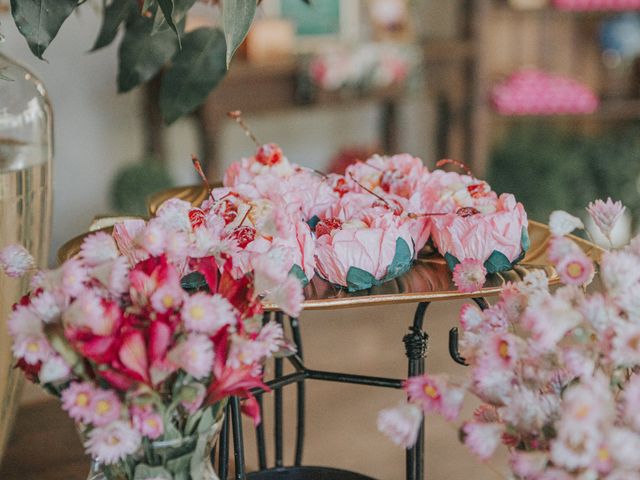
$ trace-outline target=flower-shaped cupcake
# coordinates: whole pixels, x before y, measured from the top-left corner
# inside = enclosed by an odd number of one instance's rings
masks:
[[[381,214],[379,210],[372,210],[370,215],[361,214],[359,218],[342,221],[337,218],[322,219],[316,226],[316,267],[319,274],[331,283],[347,288],[350,292],[366,289],[394,278],[408,270],[411,264],[414,253],[412,241],[407,224],[399,223],[396,216],[392,213]]]
[[[474,268],[476,273],[484,267],[489,274],[509,269],[524,256],[529,245],[527,229],[528,223],[526,213],[521,203],[517,202],[512,194],[502,194],[495,203],[493,210],[484,213],[473,207],[461,207],[454,213],[432,217],[433,228],[432,237],[437,248],[447,261],[450,268],[455,272],[456,267],[469,259],[479,264],[466,263],[470,268]]]

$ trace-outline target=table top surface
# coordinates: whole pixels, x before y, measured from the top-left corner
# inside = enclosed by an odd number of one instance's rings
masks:
[[[392,304],[439,301],[492,296],[497,295],[505,283],[519,281],[532,270],[542,270],[548,275],[550,285],[561,283],[558,274],[546,257],[546,247],[551,236],[548,226],[531,220],[528,227],[531,246],[525,257],[514,269],[497,274],[489,275],[483,288],[477,292],[467,293],[459,292],[453,283],[451,273],[443,257],[428,247],[421,252],[410,270],[397,278],[370,289],[352,293],[330,283],[316,275],[305,288],[304,310],[369,306]],[[154,214],[161,203],[168,198],[175,197],[189,201],[196,205],[203,201],[207,193],[203,187],[190,186],[174,188],[153,196],[149,203],[150,215]],[[60,248],[57,256],[61,261],[71,257],[77,253],[84,237],[92,231],[108,228],[127,217],[103,217],[95,221],[89,232],[72,239]],[[577,237],[572,237],[592,259],[598,260],[603,251],[598,246]],[[266,310],[274,309],[273,305],[265,304]]]

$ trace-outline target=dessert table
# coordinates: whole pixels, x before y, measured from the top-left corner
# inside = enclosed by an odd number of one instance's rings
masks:
[[[255,428],[258,451],[258,471],[248,473],[245,467],[243,434],[240,417],[240,400],[236,397],[229,402],[228,413],[221,435],[217,456],[219,477],[225,480],[229,473],[230,431],[233,437],[233,451],[235,462],[235,479],[266,480],[280,478],[316,480],[372,480],[360,474],[331,468],[303,466],[305,427],[305,384],[308,379],[385,388],[401,389],[404,379],[315,370],[304,363],[302,332],[299,320],[276,310],[273,305],[265,305],[264,323],[273,318],[284,326],[289,327],[297,352],[285,358],[276,358],[273,378],[266,382],[274,396],[274,463],[268,466],[264,423]],[[524,259],[512,270],[489,276],[483,288],[476,292],[460,293],[452,282],[451,274],[443,257],[428,247],[419,253],[417,260],[409,271],[397,278],[368,290],[352,293],[332,285],[316,275],[305,288],[304,310],[309,310],[369,307],[386,304],[417,303],[413,320],[401,338],[408,364],[407,375],[411,377],[424,373],[429,336],[423,327],[428,308],[432,302],[471,299],[482,309],[489,308],[487,297],[497,295],[506,283],[520,281],[532,270],[544,270],[551,286],[561,283],[557,273],[546,257],[546,247],[551,235],[547,226],[530,220],[528,227],[531,245]],[[283,439],[283,387],[296,384],[296,435],[294,465],[284,466]],[[176,197],[198,205],[206,198],[207,190],[199,185],[167,190],[152,197],[149,202],[149,212],[152,217],[161,203],[169,198]],[[425,479],[424,450],[424,422],[416,445],[406,451],[406,480]],[[86,233],[69,241],[58,252],[59,260],[63,261],[76,254]],[[458,351],[458,329],[453,327],[449,333],[449,352],[455,363],[466,364]],[[89,231],[108,230],[124,217],[108,217],[95,220]],[[572,237],[593,260],[598,260],[603,251],[591,242]],[[262,416],[262,396],[267,392],[255,390]],[[284,361],[288,361],[294,369],[293,373],[284,374]]]

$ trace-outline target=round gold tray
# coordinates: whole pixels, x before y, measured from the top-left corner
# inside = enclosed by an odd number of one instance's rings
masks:
[[[514,269],[489,276],[485,285],[481,290],[471,293],[462,293],[457,290],[452,281],[452,276],[443,257],[437,253],[427,249],[423,250],[412,268],[402,276],[368,290],[352,293],[333,285],[316,275],[305,289],[304,309],[308,310],[315,309],[340,308],[400,303],[426,302],[490,296],[498,294],[505,283],[519,281],[531,270],[542,270],[547,274],[550,284],[558,284],[560,280],[555,270],[546,257],[546,248],[551,235],[547,226],[531,220],[528,228],[531,246],[525,257]],[[205,188],[191,186],[171,189],[155,195],[150,199],[149,210],[152,216],[157,210],[158,206],[168,198],[175,197],[188,201],[196,205],[201,203],[207,195]],[[68,241],[58,250],[58,260],[63,261],[77,254],[84,238],[89,232]],[[603,251],[598,246],[577,237],[572,237],[593,260],[598,260]],[[109,231],[112,225],[122,220],[122,216],[110,219],[100,218],[102,230]],[[268,309],[274,309],[273,305],[264,305]]]

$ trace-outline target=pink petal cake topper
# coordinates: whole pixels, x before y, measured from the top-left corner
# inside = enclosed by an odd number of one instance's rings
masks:
[[[525,69],[514,73],[505,80],[493,88],[491,94],[491,101],[497,112],[503,115],[563,115],[590,114],[596,111],[599,105],[599,100],[592,90],[587,86],[569,78],[533,69]]]

